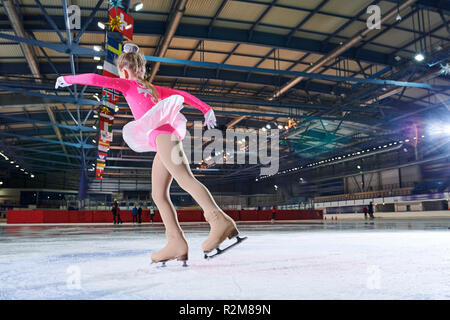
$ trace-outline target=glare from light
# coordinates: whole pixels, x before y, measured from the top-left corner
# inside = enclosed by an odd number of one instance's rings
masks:
[[[142,10],[144,6],[142,2],[140,2],[136,3],[133,7],[134,11],[138,11]]]
[[[419,53],[415,55],[414,59],[419,62],[423,61],[425,58],[423,54],[421,53]]]
[[[101,22],[97,22],[99,23],[97,24],[100,29],[104,30],[105,29],[105,25]]]

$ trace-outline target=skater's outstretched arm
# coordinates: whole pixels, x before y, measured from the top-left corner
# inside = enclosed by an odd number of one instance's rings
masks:
[[[180,90],[163,87],[158,86],[154,86],[158,92],[159,94],[160,99],[164,99],[172,95],[180,95],[184,97],[185,103],[199,110],[205,115],[208,111],[212,109],[210,106],[194,96],[184,91]]]
[[[73,75],[63,76],[58,78],[56,83],[55,88],[68,86],[73,84],[77,84],[108,88],[114,89],[124,93],[128,91],[131,85],[131,81],[125,79],[108,77],[99,75],[92,73],[87,73],[85,74]]]
[[[194,96],[184,91],[168,88],[158,86],[154,86],[157,91],[158,91],[160,99],[164,99],[172,95],[180,95],[184,97],[185,103],[196,108],[201,111],[204,115],[205,121],[204,125],[208,127],[208,129],[213,129],[216,125],[216,120],[215,115],[213,110],[210,106]]]

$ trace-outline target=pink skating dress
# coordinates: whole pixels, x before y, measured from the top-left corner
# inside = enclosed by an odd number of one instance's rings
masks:
[[[162,87],[154,86],[158,93],[159,98],[159,102],[154,99],[151,89],[146,87],[139,81],[108,77],[95,74],[79,74],[81,75],[65,76],[62,78],[69,84],[78,84],[109,88],[117,90],[121,92],[129,105],[135,120],[130,122],[123,127],[122,135],[128,146],[135,152],[146,152],[153,151],[157,152],[156,137],[160,134],[165,133],[174,134],[183,140],[186,133],[186,119],[180,111],[185,103],[200,110],[204,115],[212,108],[197,98],[184,91]]]

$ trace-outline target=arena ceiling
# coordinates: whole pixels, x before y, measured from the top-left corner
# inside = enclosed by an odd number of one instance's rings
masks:
[[[144,0],[141,12],[129,11],[135,20],[133,41],[146,56],[177,59],[199,63],[149,63],[149,72],[154,74],[153,82],[159,85],[188,91],[202,99],[214,108],[221,129],[280,127],[282,170],[307,166],[346,152],[350,154],[404,138],[405,130],[420,117],[441,118],[449,109],[449,82],[441,67],[448,63],[450,2],[437,0],[370,0],[346,1],[332,0]],[[58,75],[98,71],[92,48],[105,43],[105,30],[98,28],[98,22],[107,22],[108,1],[68,1],[66,5],[77,4],[82,10],[82,32],[67,32],[64,20],[64,0],[2,0],[0,8],[0,144],[3,153],[30,172],[79,172],[83,160],[89,167],[95,160],[97,130],[92,128],[99,119],[93,117],[96,106],[89,103],[98,89],[88,88],[76,98],[67,91],[54,91],[54,82]],[[121,138],[121,128],[132,118],[126,104],[122,104],[114,125],[115,134],[104,177],[136,176],[143,177],[154,154],[136,154],[129,149]],[[207,168],[192,164],[197,175],[224,181],[257,178],[260,166],[208,164]],[[368,5],[377,5],[381,10],[381,29],[367,30]],[[194,120],[202,120],[201,112],[188,107],[184,111],[191,127]],[[19,170],[7,160],[1,160],[4,171]],[[421,52],[425,59],[419,62],[414,58]],[[89,49],[86,55],[79,48]]]

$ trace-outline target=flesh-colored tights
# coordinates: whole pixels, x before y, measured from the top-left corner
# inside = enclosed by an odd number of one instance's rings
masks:
[[[216,203],[207,188],[195,178],[190,169],[189,163],[183,149],[181,141],[175,135],[167,134],[159,134],[156,138],[156,143],[158,151],[154,159],[152,167],[152,197],[159,210],[166,229],[166,235],[173,237],[184,236],[178,221],[176,211],[170,199],[170,187],[173,177],[182,189],[189,193],[205,212],[218,211],[223,212]]]

